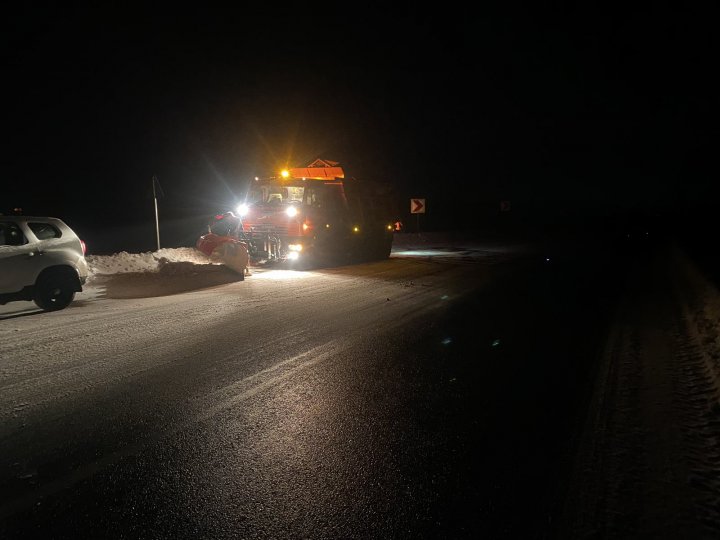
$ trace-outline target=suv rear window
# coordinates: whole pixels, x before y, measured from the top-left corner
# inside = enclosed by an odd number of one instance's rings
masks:
[[[47,223],[27,223],[28,227],[32,230],[33,234],[39,239],[37,240],[43,240],[55,238],[60,238],[62,233],[59,229],[52,225]]]
[[[27,243],[25,236],[17,224],[10,222],[0,222],[0,245],[15,246],[23,245]]]

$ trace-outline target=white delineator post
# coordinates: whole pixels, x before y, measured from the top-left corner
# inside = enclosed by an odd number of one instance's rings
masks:
[[[157,179],[156,175],[153,175],[152,180],[153,196],[154,200],[155,218],[156,232],[157,246],[157,250],[160,251],[160,242],[159,227],[158,210],[156,188]]]

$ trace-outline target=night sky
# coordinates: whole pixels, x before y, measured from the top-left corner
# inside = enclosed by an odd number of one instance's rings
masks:
[[[111,228],[128,239],[145,236],[152,220],[151,177],[157,174],[166,196],[159,201],[161,221],[170,243],[185,244],[196,237],[197,224],[241,197],[250,178],[270,174],[286,164],[300,166],[318,157],[340,161],[348,175],[393,183],[405,213],[409,197],[428,198],[427,227],[439,229],[475,228],[477,209],[495,213],[501,200],[511,200],[513,215],[540,217],[638,212],[685,212],[696,207],[711,212],[718,198],[715,150],[718,145],[717,35],[714,12],[657,6],[627,11],[593,8],[548,10],[515,6],[509,11],[443,6],[441,11],[412,8],[374,10],[359,4],[347,4],[342,13],[308,6],[290,11],[279,6],[264,13],[245,9],[173,8],[28,8],[5,15],[2,31],[5,98],[1,213],[21,206],[25,213],[60,216],[90,237]]]

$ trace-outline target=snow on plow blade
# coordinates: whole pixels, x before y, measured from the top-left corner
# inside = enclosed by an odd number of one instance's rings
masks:
[[[213,253],[224,265],[233,270],[244,277],[248,264],[248,251],[244,244],[238,243],[223,243],[216,248]]]
[[[212,259],[223,264],[236,272],[244,279],[245,272],[248,266],[249,259],[247,247],[244,243],[230,238],[210,233],[201,237],[198,241],[196,247],[197,249]]]

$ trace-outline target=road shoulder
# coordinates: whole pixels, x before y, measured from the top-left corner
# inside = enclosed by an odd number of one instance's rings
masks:
[[[580,441],[566,503],[557,528],[560,538],[717,538],[720,530],[720,394],[718,390],[720,349],[717,337],[719,294],[679,251],[670,256],[661,256],[638,264],[631,273],[627,291],[607,340],[600,373],[584,431]]]

